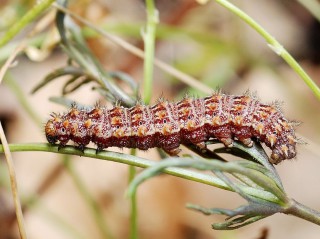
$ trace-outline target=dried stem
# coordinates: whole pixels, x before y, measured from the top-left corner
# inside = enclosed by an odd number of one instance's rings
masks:
[[[3,147],[3,152],[4,152],[7,164],[10,177],[10,179],[12,194],[14,202],[15,209],[19,230],[19,231],[21,239],[27,239],[27,235],[25,230],[23,216],[21,205],[18,192],[18,187],[17,185],[15,172],[12,157],[8,143],[5,136],[1,122],[0,123],[0,137]]]

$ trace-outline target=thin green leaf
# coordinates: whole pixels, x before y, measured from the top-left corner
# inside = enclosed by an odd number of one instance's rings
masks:
[[[61,105],[66,107],[67,108],[71,108],[74,104],[78,106],[76,107],[83,109],[87,109],[87,110],[91,109],[91,106],[85,106],[79,103],[74,101],[75,100],[71,100],[64,97],[50,97],[49,99],[50,101]]]
[[[283,190],[283,186],[281,182],[280,178],[274,166],[270,163],[269,158],[269,157],[266,153],[262,147],[260,143],[254,142],[253,146],[251,147],[247,147],[242,144],[235,141],[233,144],[235,148],[237,148],[251,155],[254,159],[260,163],[266,168],[273,174],[272,178],[277,184],[279,188]]]
[[[216,223],[212,224],[212,228],[216,230],[232,230],[237,229],[255,222],[265,218],[266,216],[244,216],[236,219],[230,220],[232,221],[227,221],[223,223]]]
[[[139,91],[138,85],[132,77],[128,74],[124,72],[116,71],[112,71],[108,72],[109,76],[113,78],[117,78],[128,84],[136,96],[137,99],[138,97],[138,89]]]
[[[134,192],[140,184],[149,178],[159,174],[163,170],[169,167],[189,167],[194,168],[200,170],[217,170],[226,172],[231,173],[238,173],[249,178],[254,182],[263,188],[267,191],[275,195],[280,201],[285,202],[287,199],[285,193],[279,189],[277,185],[273,180],[262,173],[254,170],[241,167],[227,162],[227,163],[216,161],[211,161],[200,159],[197,160],[188,158],[178,159],[173,158],[169,158],[158,163],[154,167],[149,168],[138,175],[129,186],[128,191],[128,195]]]
[[[62,94],[65,95],[71,93],[75,91],[82,86],[88,83],[93,82],[85,76],[80,77],[76,76],[74,76],[66,82],[64,86],[63,85]]]
[[[55,70],[51,73],[46,76],[42,82],[35,86],[31,92],[33,94],[46,85],[52,81],[62,76],[69,75],[80,76],[84,74],[83,70],[79,68],[72,66],[67,66]]]

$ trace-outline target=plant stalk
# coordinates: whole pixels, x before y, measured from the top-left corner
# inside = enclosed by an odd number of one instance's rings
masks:
[[[65,148],[58,150],[58,146],[52,146],[48,144],[38,143],[32,144],[11,144],[9,147],[11,152],[34,151],[38,151],[58,153],[63,154],[76,155],[93,158],[112,161],[143,168],[154,166],[157,162],[130,155],[107,151],[103,151],[96,155],[95,149],[85,148],[83,153],[71,146],[66,146]],[[168,174],[189,180],[213,186],[230,191],[235,191],[227,185],[221,180],[212,176],[186,169],[173,167],[168,167],[162,172]],[[283,213],[296,216],[316,224],[320,226],[320,213],[301,204],[292,199],[290,200],[289,206],[282,211]],[[267,201],[274,202],[277,198],[272,194],[266,191],[245,186],[239,185],[242,191],[247,194]],[[4,152],[4,147],[0,144],[0,153]]]
[[[0,123],[0,139],[3,144],[2,149],[2,150],[5,155],[6,160],[9,174],[12,193],[12,195],[14,203],[15,211],[17,219],[20,236],[21,239],[27,239],[27,235],[26,233],[23,215],[22,211],[21,204],[18,192],[18,186],[17,184],[15,171],[12,157],[11,153],[10,148],[6,139],[1,122]]]
[[[146,31],[143,35],[144,45],[145,50],[144,55],[145,55],[144,62],[144,82],[143,87],[144,97],[144,101],[147,105],[150,101],[152,93],[153,73],[154,67],[153,69],[154,59],[155,41],[156,25],[158,22],[158,12],[156,8],[155,9],[154,1],[152,0],[146,0],[147,16],[147,24]]]
[[[12,27],[8,28],[8,31],[4,34],[2,38],[0,38],[0,47],[4,46],[6,44],[13,38],[23,29],[36,18],[52,4],[55,0],[44,0],[40,1],[37,1],[37,4],[23,16],[20,20],[15,23]]]
[[[216,2],[235,14],[243,20],[250,26],[255,30],[266,40],[270,47],[275,53],[283,58],[287,63],[304,81],[307,85],[313,92],[316,97],[320,100],[320,89],[317,85],[309,76],[297,62],[287,51],[279,42],[260,25],[255,21],[248,15],[240,9],[228,1],[226,0],[215,0]]]
[[[34,151],[50,152],[55,153],[63,154],[76,155],[84,157],[88,157],[97,159],[106,160],[129,165],[142,168],[147,168],[155,165],[157,162],[150,160],[131,155],[108,151],[103,151],[97,154],[95,149],[89,148],[85,148],[85,151],[83,153],[71,146],[67,146],[59,150],[57,145],[53,146],[43,143],[32,143],[28,144],[13,144],[9,145],[11,152]],[[220,179],[211,175],[205,174],[191,170],[180,168],[170,167],[163,170],[163,173],[169,174],[178,177],[197,182],[220,188],[226,190],[235,191],[227,185]],[[242,191],[250,195],[267,201],[276,202],[278,199],[272,194],[263,190],[257,189],[252,188],[247,186],[241,186]],[[3,148],[0,143],[0,153],[3,153]]]
[[[137,210],[137,206],[136,193],[135,193],[130,196],[130,204],[131,208],[130,217],[130,239],[137,239],[138,237],[138,228],[137,219],[138,215]],[[133,179],[135,178],[136,174],[136,167],[131,165],[129,167],[129,178],[128,183],[130,184]],[[136,149],[131,149],[131,155],[135,155],[136,153]]]
[[[292,205],[287,209],[286,209],[284,213],[298,217],[313,223],[319,225],[320,225],[320,212],[317,211],[306,206],[301,204],[293,199],[292,198],[290,204]]]

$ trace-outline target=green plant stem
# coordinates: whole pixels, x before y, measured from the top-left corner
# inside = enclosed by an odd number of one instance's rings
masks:
[[[57,146],[50,146],[49,144],[39,143],[34,143],[32,144],[11,144],[9,147],[11,152],[34,151],[39,151],[81,156],[105,160],[112,161],[143,168],[154,166],[157,162],[130,155],[113,152],[103,151],[96,155],[95,149],[88,148],[87,147],[83,153],[71,146],[67,146],[59,151]],[[234,191],[221,180],[211,175],[204,174],[190,170],[180,168],[170,167],[162,171],[165,173],[189,180],[190,180],[217,187],[225,190]],[[287,203],[290,205],[282,212],[287,214],[294,215],[298,217],[314,223],[320,225],[320,213],[301,204],[293,200]],[[272,202],[278,202],[277,198],[272,194],[263,190],[250,188],[250,187],[239,185],[239,188],[246,194]],[[0,143],[0,153],[4,152],[3,146]],[[223,162],[216,162],[218,163],[223,164]]]
[[[81,156],[104,160],[112,161],[129,165],[142,168],[146,168],[152,166],[154,166],[157,162],[149,160],[135,156],[114,152],[108,151],[103,151],[96,155],[96,150],[91,148],[86,148],[83,153],[71,146],[66,146],[65,148],[58,150],[58,146],[52,146],[48,144],[42,143],[31,143],[29,144],[9,144],[11,152],[35,151],[39,151],[56,153]],[[209,185],[226,190],[233,191],[233,189],[226,185],[223,181],[216,177],[186,169],[171,167],[173,168],[168,168],[163,171],[164,173],[168,174],[189,180]],[[255,189],[246,186],[242,186],[241,189],[248,194],[269,201],[274,202],[278,199],[272,194],[263,190]],[[3,147],[0,143],[0,153],[3,153]]]
[[[284,204],[288,201],[287,197],[283,191],[279,189],[275,182],[261,171],[254,169],[245,168],[235,162],[230,162],[226,163],[214,160],[207,160],[191,158],[183,158],[183,160],[180,158],[168,158],[156,163],[156,165],[143,171],[142,173],[137,176],[131,184],[128,189],[128,195],[135,191],[139,184],[140,184],[147,179],[153,176],[158,175],[159,172],[163,172],[165,168],[176,167],[183,167],[192,168],[200,170],[215,170],[221,171],[232,174],[236,173],[241,175],[245,175],[248,179],[252,180],[255,184],[261,187],[265,192],[269,192],[273,194],[278,199],[271,201],[278,204]],[[216,172],[213,172],[231,188],[236,192],[244,191],[237,186],[237,188],[232,185],[223,178],[219,177]],[[259,198],[265,200],[263,195],[260,195]]]
[[[91,195],[88,191],[81,179],[78,175],[74,169],[74,167],[72,164],[72,162],[68,156],[69,155],[65,155],[64,159],[64,163],[66,166],[66,168],[81,195],[89,206],[95,221],[104,239],[105,238],[113,238],[113,237],[107,227],[102,212],[99,207],[99,206],[95,200],[93,199]]]
[[[137,239],[138,237],[138,232],[137,215],[138,217],[137,210],[137,206],[136,193],[133,193],[130,197],[130,204],[131,208],[130,217],[130,239]],[[133,166],[129,166],[130,170],[131,172],[131,170],[135,171],[135,167]]]
[[[267,42],[270,47],[275,53],[283,58],[288,64],[304,81],[307,85],[313,92],[316,97],[320,100],[320,89],[312,79],[308,75],[292,56],[288,53],[286,49],[271,35],[260,25],[249,16],[233,4],[226,0],[213,0],[221,5],[238,16],[261,35]]]
[[[153,0],[146,0],[147,14],[147,24],[146,31],[143,35],[144,45],[145,50],[144,55],[144,72],[143,91],[143,95],[144,103],[149,104],[152,94],[153,77],[154,67],[153,69],[154,61],[155,39],[156,27],[157,22],[158,24],[158,13],[155,7]],[[137,205],[136,192],[130,195],[131,210],[130,219],[130,239],[138,239],[138,232],[137,219],[138,215],[137,210]],[[133,166],[129,166],[129,184],[135,178],[136,172],[136,168]],[[135,155],[136,151],[135,149],[131,149],[131,155]]]
[[[130,196],[131,211],[130,214],[130,239],[137,239],[138,237],[137,217],[138,216],[137,212],[137,208],[136,193],[135,193]],[[136,175],[136,167],[131,165],[129,167],[129,178],[128,183],[130,184],[135,177]],[[131,155],[136,155],[136,149],[131,149]]]
[[[152,93],[153,71],[154,58],[155,42],[156,25],[158,22],[158,12],[156,8],[155,9],[154,1],[152,0],[146,0],[147,16],[147,25],[145,34],[143,35],[145,51],[144,54],[145,54],[144,61],[144,85],[143,83],[144,90],[143,88],[144,94],[144,101],[147,105],[150,101]]]
[[[320,225],[320,214],[319,212],[307,207],[296,201],[292,199],[291,200],[291,207],[284,211],[287,214],[293,215],[306,220],[315,224]]]
[[[55,0],[44,0],[40,1],[36,1],[39,2],[30,10],[17,22],[11,27],[8,30],[0,40],[0,47],[4,46],[7,43],[14,37],[23,29],[37,17],[51,5]]]

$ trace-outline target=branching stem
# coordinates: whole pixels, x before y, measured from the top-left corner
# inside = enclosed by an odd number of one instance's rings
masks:
[[[250,26],[260,34],[267,42],[269,46],[275,53],[283,58],[288,64],[304,81],[307,85],[313,92],[316,97],[320,100],[320,88],[316,84],[303,69],[297,62],[281,44],[270,34],[260,25],[253,19],[248,15],[240,9],[228,1],[226,0],[214,0],[218,3],[227,9],[235,14],[243,20]]]
[[[83,153],[71,146],[67,146],[59,151],[57,146],[52,146],[48,144],[35,143],[33,144],[13,144],[9,145],[10,151],[14,152],[31,151],[40,151],[82,156],[99,159],[112,161],[143,168],[154,166],[157,162],[130,155],[113,152],[103,151],[96,155],[95,149],[88,148],[87,147]],[[213,186],[223,189],[233,191],[232,189],[221,180],[213,176],[186,169],[173,167],[170,167],[163,170],[164,173]],[[283,206],[283,213],[296,216],[316,224],[320,226],[320,213],[301,204],[292,199]],[[254,197],[261,198],[264,200],[272,202],[277,202],[277,198],[272,194],[266,191],[245,186],[241,186],[241,190],[245,193]],[[4,148],[0,144],[0,153],[4,153]],[[217,164],[223,164],[223,162],[217,162]]]

